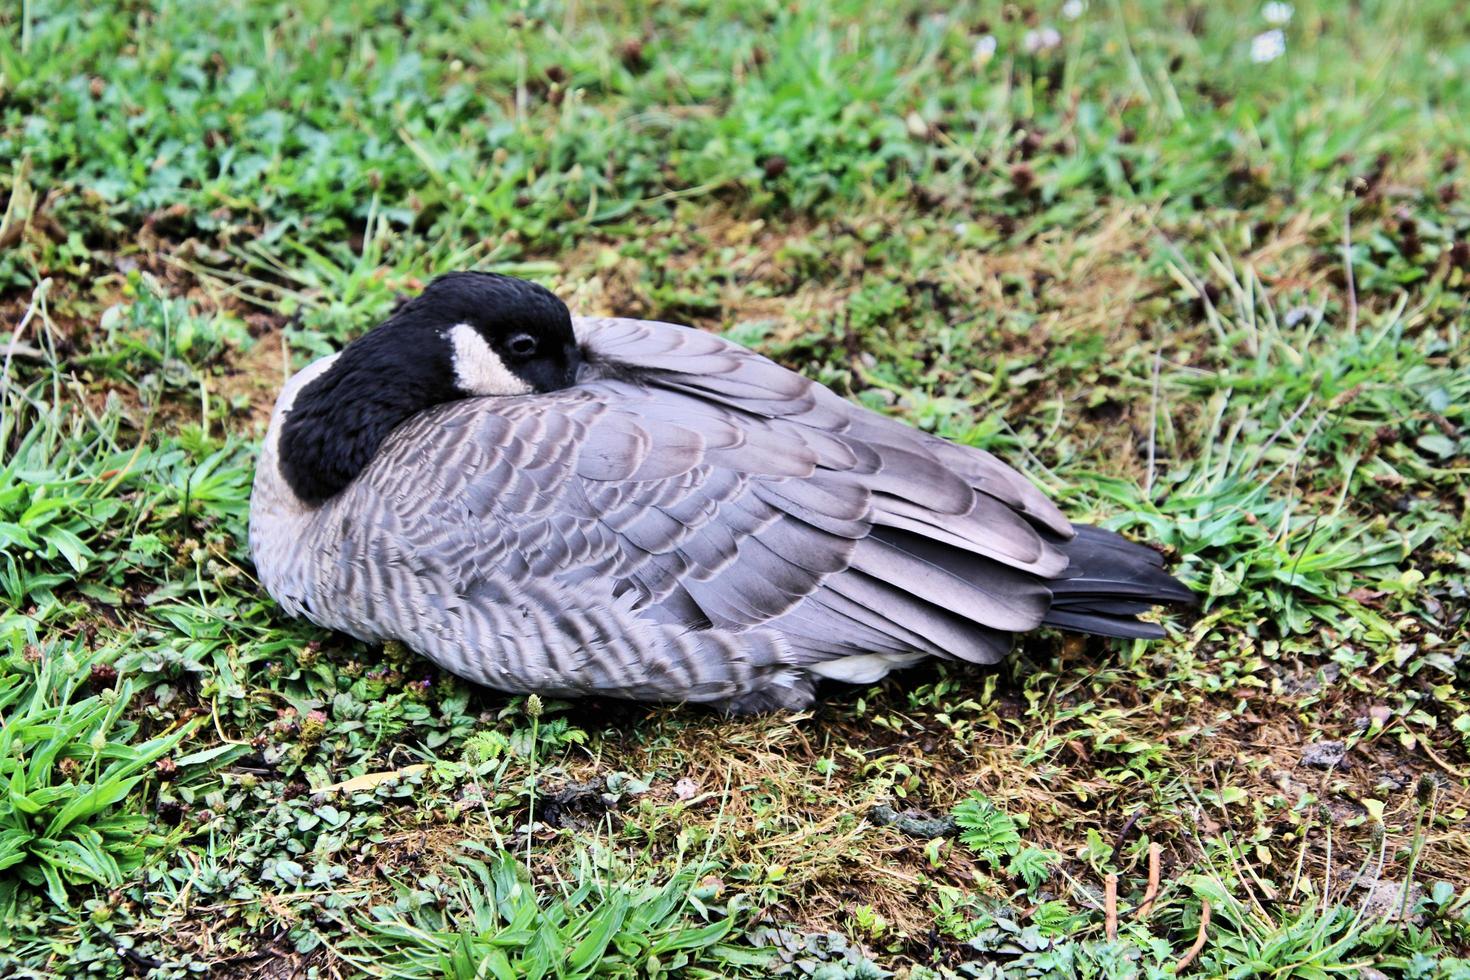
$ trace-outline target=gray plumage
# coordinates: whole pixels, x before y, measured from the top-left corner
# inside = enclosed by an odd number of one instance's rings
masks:
[[[1162,635],[1131,615],[1157,601],[1186,600],[1190,594],[1163,572],[1153,551],[1092,528],[1082,534],[1028,481],[987,452],[957,446],[851,404],[821,386],[714,335],[664,323],[592,318],[572,321],[585,360],[572,387],[542,393],[457,399],[427,407],[393,429],[355,479],[320,506],[305,506],[282,477],[277,457],[282,424],[298,391],[332,366],[325,358],[291,380],[281,395],[258,466],[251,507],[251,544],[261,581],[286,611],[365,640],[397,639],[460,677],[501,690],[561,696],[597,694],[644,700],[712,702],[734,711],[806,706],[819,676],[863,683],[929,655],[992,664],[1008,651],[1013,634],[1049,623],[1116,635]]]

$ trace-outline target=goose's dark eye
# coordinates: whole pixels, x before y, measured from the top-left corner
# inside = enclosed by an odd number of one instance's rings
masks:
[[[534,354],[537,347],[537,342],[531,335],[522,333],[514,336],[509,340],[508,347],[511,353],[517,356],[524,357]]]

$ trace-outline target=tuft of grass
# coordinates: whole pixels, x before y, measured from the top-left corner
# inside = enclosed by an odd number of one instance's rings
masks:
[[[469,844],[443,875],[399,886],[394,904],[373,907],[366,934],[354,945],[368,963],[392,976],[419,978],[533,977],[764,976],[770,965],[770,958],[721,944],[737,927],[738,912],[712,904],[724,887],[713,875],[701,881],[697,868],[682,869],[661,885],[603,882],[594,868],[580,867],[577,877],[581,883],[562,894],[544,896],[512,855]]]
[[[6,721],[0,732],[0,775],[6,787],[0,803],[0,907],[14,912],[19,888],[42,887],[50,900],[65,909],[76,889],[91,886],[119,888],[169,837],[153,832],[148,815],[119,806],[190,733],[192,724],[142,740],[138,721],[125,717],[135,693],[131,680],[118,683],[108,658],[75,645],[42,647],[13,627],[5,638],[6,655],[0,663],[0,709]]]

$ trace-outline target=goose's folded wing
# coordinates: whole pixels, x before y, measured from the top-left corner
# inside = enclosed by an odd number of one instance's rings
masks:
[[[954,444],[852,404],[822,386],[754,352],[715,335],[675,324],[619,318],[574,318],[576,333],[590,355],[589,376],[634,376],[649,385],[688,394],[702,401],[756,417],[782,420],[799,426],[813,438],[832,437],[877,471],[879,481],[892,480],[891,470],[912,465],[915,480],[934,479],[919,507],[946,513],[946,504],[964,506],[968,498],[953,485],[956,477],[975,491],[1024,516],[1028,522],[1064,539],[1072,537],[1072,525],[1048,498],[1019,473],[988,452]],[[886,459],[874,460],[870,451],[886,452]],[[997,521],[996,533],[1004,533],[1005,521]]]

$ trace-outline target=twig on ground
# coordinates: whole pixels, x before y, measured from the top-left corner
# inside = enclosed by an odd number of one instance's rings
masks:
[[[1470,778],[1470,771],[1456,767],[1439,756],[1434,750],[1424,736],[1417,735],[1418,743],[1432,761],[1447,772],[1459,778],[1465,779]]]
[[[1351,208],[1349,205],[1344,214],[1343,259],[1347,293],[1347,334],[1351,337],[1356,331],[1358,316],[1355,281],[1351,256]]]
[[[1113,848],[1113,854],[1116,855],[1120,854],[1129,834],[1144,812],[1144,808],[1140,806],[1128,819],[1117,835]]]
[[[32,320],[43,307],[52,281],[48,278],[41,281],[33,290],[31,300],[21,320],[12,333],[6,348],[3,365],[0,369],[0,391],[7,389],[10,384],[10,370],[13,359],[17,356],[28,356],[30,351],[37,349],[22,344],[22,337]],[[20,354],[23,346],[27,354]]]
[[[1211,918],[1211,906],[1208,900],[1202,900],[1198,934],[1194,943],[1176,964],[1175,973],[1177,975],[1190,965],[1202,950],[1206,942],[1208,926]]]
[[[1117,904],[1117,891],[1118,877],[1117,873],[1109,873],[1105,879],[1105,931],[1106,937],[1110,942],[1116,940],[1117,936],[1118,917]]]
[[[1160,858],[1163,846],[1154,841],[1149,847],[1148,854],[1148,882],[1146,891],[1142,902],[1136,913],[1136,918],[1141,921],[1146,921],[1152,910],[1153,905],[1158,893],[1160,881]]]
[[[1157,429],[1158,421],[1158,407],[1160,391],[1160,380],[1161,354],[1156,352],[1153,359],[1152,374],[1152,387],[1150,407],[1149,439],[1147,449],[1147,468],[1145,484],[1145,498],[1152,500],[1152,489],[1155,477]]]
[[[125,945],[112,932],[97,926],[97,932],[111,944],[119,955],[126,961],[140,968],[151,971],[157,970],[165,966],[165,961],[144,955]]]
[[[45,351],[26,343],[11,343],[7,349],[7,356],[12,356],[17,359],[40,361],[45,359]]]

